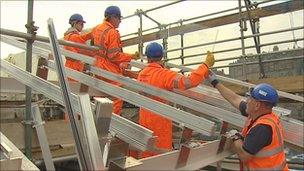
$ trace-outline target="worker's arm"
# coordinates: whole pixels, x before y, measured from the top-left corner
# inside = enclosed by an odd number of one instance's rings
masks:
[[[173,85],[173,88],[179,89],[183,90],[198,86],[208,75],[208,68],[205,64],[201,64],[197,69],[192,71],[189,76],[185,76],[181,74],[176,74],[176,75],[173,80],[171,84],[172,87]]]
[[[90,32],[80,34],[80,38],[84,41],[82,42],[85,42],[93,38],[91,30]]]
[[[185,76],[181,74],[177,74],[176,72],[168,72],[168,74],[164,74],[164,78],[165,86],[167,89],[171,89],[174,88],[183,90],[198,86],[208,75],[209,73],[209,67],[213,66],[215,59],[214,60],[214,55],[210,52],[208,50],[207,55],[207,56],[204,62],[196,69],[191,72],[189,76]]]
[[[230,103],[236,108],[239,109],[240,104],[242,100],[241,96],[238,95],[234,92],[219,82],[215,74],[211,71],[209,71],[209,78],[208,78],[211,84],[216,88],[217,88],[221,95]]]
[[[238,95],[234,92],[223,85],[224,84],[219,83],[214,87],[217,88],[221,95],[230,103],[236,108],[239,109],[239,106],[242,100],[241,96]]]
[[[116,31],[117,30],[111,29],[108,33],[105,39],[107,47],[107,55],[109,60],[114,63],[118,65],[119,65],[123,62],[130,62],[133,56],[131,55],[133,54],[123,53],[122,50],[122,46],[120,38],[120,34]]]
[[[239,157],[240,160],[245,161],[246,161],[252,158],[254,156],[250,154],[243,149],[243,141],[241,139],[237,139],[239,140],[234,141],[232,145],[232,147],[233,151],[237,153]]]
[[[265,147],[271,144],[272,140],[272,135],[273,135],[271,126],[264,124],[259,124],[251,128],[249,132],[246,136],[244,140],[240,139],[235,140],[232,145],[232,149],[238,154],[239,158],[243,161],[245,161],[253,157]]]
[[[64,40],[73,42],[77,43],[81,43],[81,38],[80,40],[79,35],[76,31],[72,31],[70,32],[66,32],[64,38]],[[65,49],[71,51],[75,53],[79,53],[80,49],[81,48],[69,46],[64,46]]]

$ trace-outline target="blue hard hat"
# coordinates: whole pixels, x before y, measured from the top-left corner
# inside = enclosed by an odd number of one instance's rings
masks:
[[[264,83],[262,83],[257,85],[253,88],[251,88],[250,93],[251,97],[259,101],[265,101],[270,103],[274,106],[277,104],[278,100],[278,94],[276,90],[271,85]]]
[[[115,6],[110,6],[106,8],[104,15],[105,17],[114,15],[118,17],[121,17],[121,12],[119,7]]]
[[[148,57],[146,58],[155,59],[161,59],[163,56],[163,47],[158,43],[154,42],[149,44],[146,46],[145,55]]]
[[[83,19],[82,15],[78,14],[75,14],[71,15],[71,16],[69,20],[69,24],[70,24],[74,21],[78,21],[77,22],[79,21],[85,23],[86,23]]]

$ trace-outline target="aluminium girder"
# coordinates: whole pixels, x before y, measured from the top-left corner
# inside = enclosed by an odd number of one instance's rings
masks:
[[[231,143],[231,141],[226,143],[222,152],[218,153],[217,152],[220,144],[220,140],[216,140],[214,141],[208,142],[200,145],[188,146],[189,150],[189,154],[187,158],[184,159],[185,165],[178,167],[176,166],[182,161],[179,161],[179,155],[181,152],[181,150],[176,150],[166,153],[155,156],[150,157],[141,159],[137,161],[134,161],[135,164],[132,163],[132,160],[128,162],[119,162],[122,160],[118,158],[116,163],[119,163],[119,167],[124,170],[163,170],[198,170],[204,167],[221,160],[233,154],[232,152],[228,150]],[[113,162],[115,163],[115,159]]]
[[[110,131],[119,138],[126,142],[131,144],[135,147],[141,150],[146,150],[150,148],[150,146],[154,140],[153,132],[131,121],[125,119],[117,115],[112,115],[111,120]],[[1,70],[7,73],[22,83],[31,87],[36,91],[40,93],[62,105],[64,105],[64,103],[60,89],[60,87],[38,77],[31,74],[25,72],[21,69],[6,61],[1,59],[0,67],[1,65]],[[72,94],[72,104],[78,113],[80,113],[80,109],[78,103],[77,96],[74,94]],[[93,110],[95,108],[94,104],[91,104]]]
[[[208,111],[216,110],[217,108],[213,106],[209,105],[213,110],[208,110],[208,105],[208,101],[204,101],[205,103],[198,102],[190,98],[190,99],[184,96],[179,96],[168,93],[168,91],[160,90],[155,89],[154,87],[150,88],[145,88],[146,85],[143,86],[142,84],[134,82],[127,78],[115,75],[107,74],[107,72],[95,67],[91,67],[91,72],[92,72],[98,75],[101,75],[115,81],[120,82],[124,84],[149,94],[156,95],[168,100],[185,106],[199,112],[205,111],[207,115],[210,114]],[[233,110],[230,105],[230,111],[229,108],[223,108],[223,105],[229,106],[225,100],[224,101],[217,91],[217,96],[215,93],[207,95],[205,99],[208,97],[212,99],[210,101],[217,100],[211,97],[219,96],[219,103],[215,104],[213,103],[209,103],[214,105],[218,107],[219,110],[215,113],[219,112],[218,118],[240,127],[242,127],[245,120],[245,117],[239,115],[237,110]],[[293,120],[289,118],[282,118],[286,131],[287,135],[285,141],[298,146],[303,147],[303,145],[296,136],[303,137],[303,132],[297,130],[303,127],[303,123],[296,120]],[[138,68],[143,68],[146,64],[141,62],[135,61],[131,61],[131,65]],[[289,113],[282,108],[275,111],[281,113]],[[73,57],[75,53],[71,52],[67,52],[69,56]],[[185,71],[189,71],[192,69],[185,67],[182,68],[187,70]],[[174,67],[178,67],[178,65],[172,64]],[[211,93],[211,91],[208,90],[208,93]],[[210,116],[215,116],[214,113]],[[46,46],[42,47],[46,49]],[[241,81],[235,80],[241,83]],[[226,114],[220,114],[224,112]],[[216,92],[215,89],[212,91]],[[177,92],[177,90],[173,90]],[[207,109],[205,108],[207,105]]]
[[[195,130],[199,132],[207,135],[211,135],[215,133],[215,123],[211,121],[201,117],[196,116],[170,106],[149,98],[125,89],[112,85],[108,83],[70,69],[66,68],[67,75],[72,78],[103,92],[122,99],[138,106],[143,107],[157,113],[174,121],[180,123],[189,128]],[[46,49],[38,48],[37,53],[40,55],[44,55],[46,58],[50,52]],[[10,43],[12,43],[16,40],[1,35],[1,41],[9,40]],[[24,48],[22,41],[15,44],[20,48]],[[49,60],[48,64],[51,68],[55,68],[52,61],[51,63]],[[69,57],[73,57],[74,53],[66,51]],[[36,53],[36,47],[34,44],[33,49],[33,53]],[[86,58],[91,58],[90,56]]]

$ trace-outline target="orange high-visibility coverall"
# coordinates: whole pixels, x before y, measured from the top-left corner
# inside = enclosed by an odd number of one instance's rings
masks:
[[[103,23],[97,26],[92,30],[92,34],[94,41],[94,45],[99,47],[102,50],[99,50],[95,56],[96,60],[95,66],[100,68],[117,74],[121,74],[122,76],[122,69],[120,68],[120,64],[126,62],[130,62],[132,58],[132,54],[123,53],[122,49],[122,45],[119,32],[115,28],[112,24],[106,21],[103,22]],[[120,115],[123,103],[124,102],[120,99],[114,99],[113,102],[113,112],[116,114]],[[112,84],[119,86],[121,86],[121,84],[113,81],[111,81],[101,77],[96,77],[98,78],[106,81]]]
[[[85,44],[86,41],[92,38],[92,37],[91,33],[81,34],[80,33],[76,28],[70,27],[67,32],[65,32],[64,36],[64,40],[71,41],[77,43]],[[84,67],[84,64],[80,61],[67,57],[66,60],[65,66],[78,71],[83,71]],[[81,49],[76,47],[66,46],[63,47],[67,50],[68,50],[72,51],[76,53],[80,53],[85,55],[92,56],[93,54],[93,52],[88,50]]]
[[[138,76],[138,81],[146,83],[154,86],[160,88],[168,90],[176,89],[180,89],[184,90],[192,87],[196,87],[200,83],[208,76],[208,67],[204,64],[200,65],[197,70],[193,70],[189,76],[185,76],[178,73],[162,67],[159,63],[149,63],[146,68],[141,71]],[[158,136],[158,139],[155,145],[159,148],[172,150],[172,120],[168,119],[150,111],[140,107],[139,123],[143,126],[153,131],[154,131],[154,135]],[[154,152],[146,151],[142,153],[141,157],[147,157],[151,156],[156,155]],[[166,101],[157,97],[151,97],[154,99],[166,103]]]
[[[283,135],[284,130],[279,118],[275,113],[271,113],[263,115],[254,121],[248,117],[242,131],[242,135],[246,138],[246,135],[251,131],[249,130],[254,129],[255,126],[259,124],[269,125],[272,129],[272,142],[268,145],[263,148],[249,160],[240,162],[240,170],[280,170],[285,171],[289,170],[286,161],[286,157],[284,151],[284,133]]]

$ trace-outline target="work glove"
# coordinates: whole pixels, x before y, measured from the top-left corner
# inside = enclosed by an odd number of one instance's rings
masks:
[[[139,52],[136,51],[135,53],[131,55],[131,58],[135,60],[136,60],[140,59],[140,55]]]
[[[232,139],[233,142],[240,139],[241,139],[243,142],[244,138],[237,130],[233,129],[234,130],[231,130],[227,132],[226,132],[225,136],[230,139]]]
[[[208,67],[209,68],[213,66],[215,62],[214,56],[212,52],[208,51],[207,52],[207,56],[204,62]]]
[[[207,78],[210,83],[213,87],[217,87],[216,86],[219,82],[215,73],[211,70],[209,70],[209,73]]]

